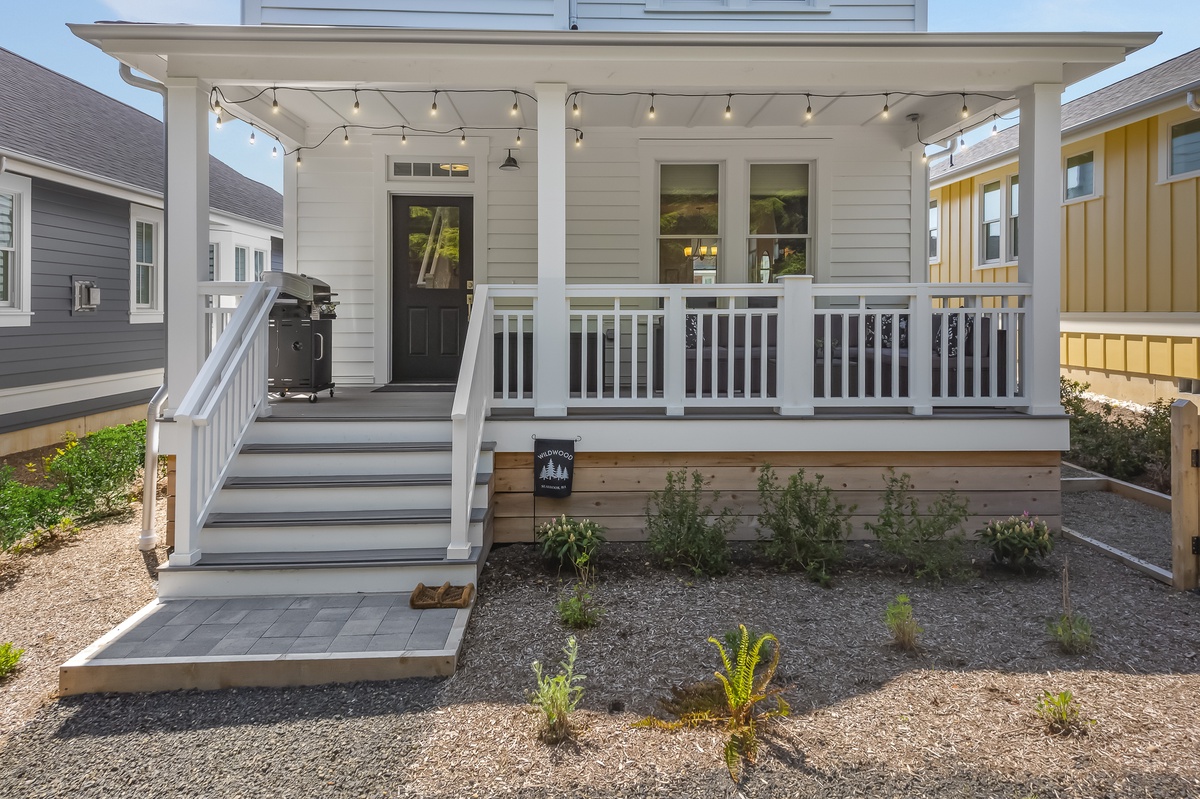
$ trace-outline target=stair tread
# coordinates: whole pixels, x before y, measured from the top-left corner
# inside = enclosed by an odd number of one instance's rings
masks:
[[[481,547],[473,546],[469,558],[462,560],[448,560],[445,556],[445,547],[300,552],[204,553],[199,562],[189,566],[173,566],[165,567],[172,571],[187,571],[236,568],[240,569],[303,568],[335,568],[351,566],[385,567],[390,566],[438,564],[453,565],[468,565],[477,563],[481,553]]]
[[[343,511],[339,510],[284,512],[222,512],[210,514],[205,527],[304,527],[338,525],[344,526],[425,523],[450,523],[450,509],[388,509],[384,510],[361,510]],[[472,508],[470,522],[475,523],[482,522],[488,513],[487,508]]]
[[[446,474],[386,474],[378,475],[369,474],[363,475],[237,476],[228,478],[222,488],[242,489],[265,488],[367,487],[418,486],[434,486],[451,485],[453,476]],[[476,485],[486,484],[492,477],[491,472],[482,472],[476,475]]]
[[[308,442],[255,443],[243,445],[240,451],[243,454],[319,454],[342,453],[393,452],[419,452],[452,451],[452,443],[448,441],[435,441],[433,442],[330,442],[326,443]],[[495,442],[482,442],[481,450],[487,451],[495,449]]]

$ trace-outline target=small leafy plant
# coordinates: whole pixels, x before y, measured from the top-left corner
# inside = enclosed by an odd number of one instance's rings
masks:
[[[1074,612],[1070,598],[1069,581],[1069,559],[1065,559],[1062,572],[1062,613],[1055,619],[1049,619],[1048,630],[1058,643],[1063,652],[1069,655],[1084,654],[1092,650],[1094,644],[1092,630],[1089,622],[1082,616]]]
[[[723,751],[724,760],[732,780],[736,783],[741,779],[744,763],[754,764],[757,760],[760,727],[774,718],[788,715],[790,708],[780,695],[780,689],[769,686],[780,660],[780,645],[773,634],[752,635],[744,625],[739,625],[736,646],[728,647],[714,637],[707,639],[718,648],[724,672],[714,672],[715,682],[706,682],[671,690],[674,697],[661,703],[666,711],[677,717],[677,721],[664,721],[653,716],[638,722],[635,726],[676,729],[708,725],[724,727],[727,738]],[[762,703],[774,699],[774,709],[763,710]],[[761,668],[766,652],[770,652],[770,660]]]
[[[884,480],[883,507],[876,523],[867,522],[866,527],[875,535],[883,550],[904,560],[918,578],[928,576],[937,579],[960,576],[963,572],[965,537],[961,527],[969,516],[968,504],[951,491],[942,492],[922,513],[918,500],[913,494],[913,484],[907,472],[898,476],[890,469]]]
[[[1073,734],[1082,735],[1087,733],[1089,727],[1095,724],[1095,720],[1081,718],[1078,704],[1070,689],[1056,694],[1045,691],[1036,704],[1036,711],[1045,724],[1050,734],[1067,736]]]
[[[591,559],[606,540],[603,534],[604,528],[597,523],[588,519],[578,520],[564,514],[560,518],[554,519],[538,527],[536,533],[536,539],[541,549],[543,556],[561,566],[566,563],[577,564],[581,555]]]
[[[25,650],[16,648],[12,642],[0,643],[0,680],[4,679],[15,670],[19,661]]]
[[[831,489],[822,485],[823,476],[817,474],[815,480],[808,480],[803,469],[790,476],[781,488],[772,468],[765,463],[759,472],[758,487],[761,508],[758,518],[759,528],[771,531],[771,537],[762,541],[763,551],[770,560],[787,570],[803,570],[813,580],[823,585],[829,585],[832,570],[842,558],[845,539],[850,533],[849,517],[853,509],[836,500]]]
[[[728,569],[728,538],[736,522],[733,511],[725,507],[717,514],[713,508],[719,499],[719,492],[712,492],[710,501],[704,502],[706,482],[700,471],[692,471],[689,487],[686,470],[667,472],[665,488],[651,494],[646,511],[647,547],[656,563],[666,568],[685,567],[697,576],[724,574]]]
[[[577,557],[574,564],[579,578],[575,584],[572,595],[560,601],[557,606],[560,618],[565,625],[573,629],[584,629],[593,627],[598,623],[604,612],[595,602],[589,588],[593,568],[589,564],[590,558],[585,552]]]
[[[1048,556],[1053,548],[1053,541],[1048,525],[1036,517],[1031,517],[1026,513],[1021,516],[1013,516],[1006,520],[992,520],[980,534],[980,539],[992,549],[992,558],[995,563],[1017,571],[1024,572],[1038,565],[1038,561]]]
[[[537,687],[530,695],[530,702],[542,715],[542,723],[539,733],[540,739],[549,744],[557,744],[569,738],[572,733],[570,718],[582,698],[584,690],[581,684],[586,676],[573,672],[578,650],[576,638],[571,635],[564,650],[567,659],[560,664],[558,672],[554,675],[544,674],[542,664],[536,660],[531,666],[537,681]]]
[[[896,599],[888,604],[885,614],[885,622],[893,637],[893,641],[896,646],[905,651],[914,651],[918,648],[917,637],[923,630],[917,623],[914,617],[910,600],[906,594],[899,594]]]

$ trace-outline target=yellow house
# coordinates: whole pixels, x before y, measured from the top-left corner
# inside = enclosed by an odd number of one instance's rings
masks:
[[[1200,53],[1197,49],[1062,106],[1061,368],[1064,376],[1090,383],[1095,393],[1139,403],[1200,391],[1200,107]],[[1019,227],[1018,129],[1016,125],[930,165],[930,278],[932,282],[1008,282],[1016,279],[1020,246]]]

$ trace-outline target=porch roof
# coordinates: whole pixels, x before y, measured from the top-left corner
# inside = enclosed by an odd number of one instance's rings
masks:
[[[1154,42],[1157,33],[748,33],[525,31],[481,31],[340,27],[206,26],[101,23],[71,26],[73,32],[127,64],[158,79],[191,77],[249,95],[265,87],[453,90],[475,88],[531,90],[535,82],[565,82],[571,90],[758,94],[745,98],[734,126],[803,125],[794,97],[772,97],[772,92],[840,95],[815,100],[813,125],[891,124],[901,130],[908,114],[920,113],[924,139],[938,138],[1014,107],[1017,88],[1035,83],[1072,84],[1121,61],[1130,53]],[[308,125],[426,123],[429,99],[412,96],[410,102],[363,98],[363,114],[352,119],[315,95],[289,103],[286,114],[271,115],[269,97],[259,107],[240,107],[264,127],[300,142]],[[446,125],[535,124],[533,110],[522,107],[518,121],[508,119],[512,99],[483,94],[476,99],[454,98]],[[589,99],[589,126],[642,125],[647,104],[645,96]],[[705,119],[719,120],[725,99],[709,97],[660,101],[659,126],[692,126]],[[894,92],[890,120],[881,120],[879,97],[845,98],[845,94]],[[971,116],[964,121],[960,93],[971,95]]]

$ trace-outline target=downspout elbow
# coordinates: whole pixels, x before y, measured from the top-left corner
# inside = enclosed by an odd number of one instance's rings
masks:
[[[1195,91],[1189,91],[1187,94],[1187,105],[1193,112],[1200,113],[1200,103],[1197,103]]]
[[[166,87],[162,84],[156,81],[134,75],[130,67],[126,64],[120,62],[119,67],[119,73],[123,81],[132,86],[154,92],[162,96],[165,102],[166,94]]]
[[[948,145],[942,149],[933,153],[927,154],[927,162],[932,163],[935,159],[939,159],[948,156],[952,157],[959,149],[960,138],[957,136],[952,136]]]

